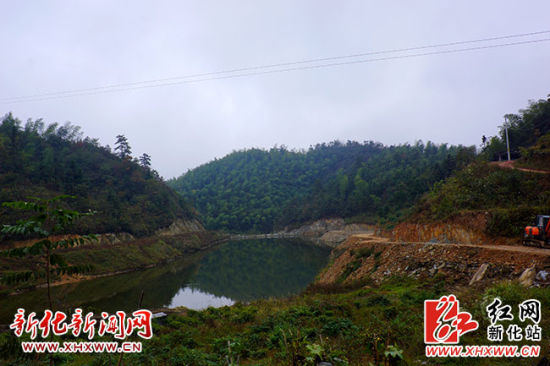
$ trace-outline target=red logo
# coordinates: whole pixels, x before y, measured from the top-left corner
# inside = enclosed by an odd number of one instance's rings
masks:
[[[463,334],[478,329],[479,325],[477,321],[473,320],[471,314],[467,312],[459,312],[459,302],[453,294],[441,297],[439,300],[424,300],[424,342],[427,344],[455,344],[459,343],[459,337]]]

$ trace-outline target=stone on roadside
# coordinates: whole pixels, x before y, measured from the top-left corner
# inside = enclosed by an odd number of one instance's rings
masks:
[[[482,280],[483,279],[487,269],[488,269],[488,265],[487,263],[483,263],[476,272],[472,278],[469,283],[469,285],[471,285]]]
[[[533,285],[534,281],[535,281],[536,271],[535,267],[526,268],[519,278],[519,282],[521,285],[525,287],[529,287]]]

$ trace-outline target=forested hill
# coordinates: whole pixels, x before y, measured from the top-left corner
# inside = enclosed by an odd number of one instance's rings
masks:
[[[194,169],[167,183],[185,196],[199,210],[207,228],[244,232],[267,232],[325,217],[351,217],[373,222],[395,219],[406,211],[424,193],[436,182],[447,177],[458,167],[464,166],[475,158],[475,148],[418,143],[414,145],[384,146],[378,143],[335,142],[328,144],[320,144],[305,151],[290,151],[285,148],[273,148],[269,150],[253,149],[235,152]]]
[[[503,165],[491,161],[500,158],[506,158],[506,139],[504,126],[500,126],[498,135],[484,139],[483,149],[475,164],[457,172],[453,176],[437,185],[417,203],[410,221],[423,222],[451,221],[456,217],[480,214],[487,218],[487,233],[496,236],[518,237],[525,226],[531,222],[537,214],[547,214],[550,210],[550,97],[545,100],[531,101],[527,108],[521,110],[516,114],[507,115],[509,123],[508,130],[510,149],[518,159]]]
[[[79,127],[67,123],[63,125],[55,123],[47,125],[41,120],[29,121],[25,125],[9,114],[0,119],[0,202],[26,199],[30,197],[50,198],[62,194],[73,195],[77,197],[67,202],[71,208],[81,210],[96,210],[97,214],[84,220],[74,229],[80,232],[92,232],[96,233],[125,231],[140,236],[153,233],[158,228],[167,226],[177,218],[188,218],[194,216],[192,208],[178,194],[168,187],[150,166],[150,157],[145,153],[138,159],[132,158],[130,145],[123,135],[117,136],[117,142],[114,153],[110,148],[101,146],[96,139],[82,138]],[[3,208],[0,212],[0,225],[14,222],[16,218],[15,213]]]
[[[539,143],[541,137],[550,133],[550,94],[546,99],[540,99],[536,101],[529,101],[528,106],[517,113],[509,114],[505,115],[507,122],[499,128],[498,134],[494,136],[488,137],[483,136],[483,142],[482,157],[487,160],[493,160],[506,159],[506,126],[508,131],[508,136],[512,159],[520,158],[537,159],[528,149]],[[544,164],[546,162],[540,161]]]

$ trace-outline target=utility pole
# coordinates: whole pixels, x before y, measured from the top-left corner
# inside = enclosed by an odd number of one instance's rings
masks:
[[[506,116],[505,117],[505,124],[504,124],[506,136],[507,152],[508,161],[512,160],[511,159],[510,154],[509,140],[508,133],[508,124]]]

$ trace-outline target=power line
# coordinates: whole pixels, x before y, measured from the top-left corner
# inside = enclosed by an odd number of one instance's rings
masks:
[[[200,77],[229,73],[258,70],[261,69],[296,65],[308,63],[329,61],[341,59],[352,58],[382,54],[414,51],[423,49],[461,45],[466,44],[492,41],[506,39],[524,37],[550,33],[549,30],[534,32],[509,35],[471,40],[451,42],[406,48],[369,52],[338,56],[321,58],[309,59],[297,61],[271,64],[218,71],[202,73],[173,77],[134,82],[108,85],[99,87],[78,89],[65,91],[45,93],[23,96],[7,98],[0,98],[0,102],[14,99],[23,99],[30,98],[82,92],[108,89],[121,87],[134,86],[138,85]]]
[[[386,57],[354,60],[340,62],[326,63],[312,65],[281,68],[270,70],[265,69],[287,66],[292,66],[316,62],[322,62],[382,54],[405,52],[440,47],[444,47],[522,37],[550,33],[549,31],[544,31],[496,37],[465,41],[454,42],[407,48],[389,50],[355,54],[351,55],[322,58],[266,65],[241,68],[222,71],[211,72],[137,82],[118,84],[100,87],[71,90],[7,98],[0,98],[0,104],[30,102],[79,96],[95,95],[104,93],[125,91],[184,84],[216,80],[293,71],[315,69],[363,63],[375,62],[434,55],[455,53],[512,46],[550,41],[550,38],[538,39],[455,49],[391,56]]]

